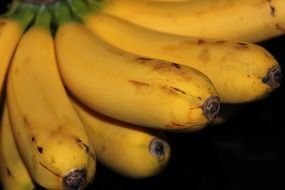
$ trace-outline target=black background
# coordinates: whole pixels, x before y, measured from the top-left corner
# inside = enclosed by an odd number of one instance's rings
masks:
[[[244,106],[235,116],[225,123],[214,126],[210,126],[203,130],[195,133],[167,133],[172,149],[172,156],[170,162],[163,172],[154,177],[146,179],[129,179],[114,173],[98,163],[97,173],[94,183],[90,186],[89,190],[148,190],[155,190],[163,188],[174,187],[178,189],[205,190],[234,190],[261,189],[285,190],[285,166],[284,162],[285,158],[285,88],[284,78],[281,83],[281,87],[264,100],[244,105]],[[285,67],[285,36],[281,36],[259,44],[270,51],[279,62],[283,71]],[[4,11],[6,1],[0,0],[0,12]]]

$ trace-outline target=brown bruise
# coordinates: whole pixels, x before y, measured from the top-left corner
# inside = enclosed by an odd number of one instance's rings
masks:
[[[133,80],[128,80],[128,82],[129,82],[135,86],[137,87],[150,86],[150,84],[144,82]]]
[[[239,42],[237,43],[236,44],[236,48],[239,49],[248,49],[249,48],[247,43]]]
[[[82,148],[87,152],[85,153],[89,153],[89,148],[87,144],[86,146],[85,142],[84,144],[81,139],[77,138],[75,138],[76,141],[80,148]]]
[[[39,146],[37,146],[37,149],[40,154],[44,153],[43,152],[43,148]]]
[[[11,170],[8,168],[6,168],[6,171],[8,176],[12,176]]]
[[[206,43],[206,41],[202,39],[198,39],[197,42],[198,45],[201,45]]]
[[[169,87],[170,89],[183,94],[186,94],[186,92],[182,90],[175,87]]]
[[[61,178],[62,176],[56,173],[43,164],[44,163],[39,162],[40,165],[54,175]]]
[[[0,28],[5,26],[6,24],[6,22],[2,20],[1,22],[0,20]]]
[[[275,14],[276,10],[274,6],[272,4],[272,0],[267,0],[268,3],[270,8],[270,15],[273,17],[275,17]]]
[[[177,69],[181,69],[181,65],[180,65],[176,63],[172,63],[172,67],[173,66]]]
[[[145,63],[151,61],[153,61],[153,59],[144,57],[138,57],[134,60],[141,62],[139,63]]]
[[[285,28],[281,27],[279,24],[275,24],[275,28],[280,31],[283,32],[285,32]]]

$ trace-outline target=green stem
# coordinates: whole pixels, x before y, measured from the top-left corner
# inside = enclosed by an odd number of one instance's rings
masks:
[[[50,27],[52,16],[51,18],[51,14],[47,8],[46,5],[41,5],[39,9],[37,14],[36,19],[33,26],[44,28],[48,30],[49,31],[50,31]]]
[[[10,18],[14,19],[19,22],[23,31],[26,30],[26,29],[33,20],[35,16],[36,12],[38,8],[38,6],[30,4],[22,3],[21,3],[13,15],[10,16]]]
[[[58,2],[50,5],[48,6],[51,12],[53,13],[54,19],[56,22],[57,27],[58,27],[63,24],[67,22],[69,22],[74,21],[74,20],[69,9],[68,5],[63,1],[62,2]]]
[[[87,3],[82,0],[66,0],[68,4],[71,9],[72,13],[82,21],[84,21],[85,16],[91,11],[89,8]]]
[[[85,0],[88,4],[92,10],[93,11],[97,11],[102,9],[105,3],[105,0]]]

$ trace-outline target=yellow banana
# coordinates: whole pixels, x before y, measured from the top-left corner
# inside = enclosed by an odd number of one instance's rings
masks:
[[[74,100],[74,106],[83,123],[88,134],[93,144],[98,160],[107,167],[123,175],[134,178],[143,178],[153,176],[162,171],[168,163],[170,157],[171,151],[170,147],[163,133],[159,131],[154,131],[150,129],[138,127],[133,125],[121,122],[99,114],[91,110]]]
[[[129,21],[148,28],[169,33],[207,38],[255,42],[260,41],[280,35],[285,33],[285,0],[207,0],[184,2],[175,2],[171,3],[163,2],[152,2],[145,0],[101,0],[100,3],[100,10],[106,13],[125,19]],[[93,0],[97,6],[94,6],[98,9],[97,0]]]
[[[96,111],[114,118],[138,125],[169,130],[175,130],[188,128],[194,130],[200,129],[215,117],[219,109],[219,99],[215,89],[210,80],[202,73],[189,67],[179,65],[174,63],[132,55],[111,46],[107,44],[82,25],[71,21],[62,22],[56,34],[55,40],[58,59],[58,63],[61,75],[67,87],[78,99]],[[58,11],[58,15],[64,15],[64,11]]]
[[[33,190],[35,187],[26,167],[23,162],[18,151],[14,138],[11,127],[8,110],[6,104],[4,104],[4,112],[2,117],[1,126],[0,140],[1,142],[0,149],[1,165],[0,163],[1,183],[4,190]]]
[[[192,67],[202,72],[208,76],[215,86],[221,98],[221,102],[226,103],[243,103],[258,100],[267,96],[280,85],[281,71],[279,64],[271,54],[265,49],[260,46],[248,43],[234,42],[219,40],[213,40],[175,35],[167,34],[146,29],[120,19],[101,13],[91,13],[84,17],[85,24],[99,37],[112,45],[138,55],[144,55],[153,58],[161,59],[181,64]]]
[[[53,39],[49,31],[49,26],[51,17],[44,5],[39,12],[35,24],[25,33],[20,41],[14,57],[8,77],[7,94],[9,112],[11,117],[12,127],[20,153],[33,179],[44,188],[51,189],[63,189],[67,190],[76,189],[81,189],[92,180],[95,170],[95,157],[83,126],[74,109],[65,91],[57,69],[54,45]]]
[[[0,18],[0,72],[0,97],[2,97],[2,90],[5,78],[6,78],[6,73],[13,54],[17,44],[23,32],[34,16],[34,7],[30,5],[24,5],[19,7],[19,8],[15,13],[15,14],[8,18],[8,17],[4,18]]]

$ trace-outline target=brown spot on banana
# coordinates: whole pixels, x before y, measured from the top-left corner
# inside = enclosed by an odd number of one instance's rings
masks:
[[[151,61],[153,61],[153,59],[144,57],[137,57],[135,60],[139,61],[141,63],[145,63]]]
[[[40,165],[44,168],[50,172],[54,175],[60,178],[61,178],[61,175],[60,175],[53,171],[43,164],[44,163],[39,162]]]
[[[198,45],[201,45],[206,43],[206,41],[202,39],[198,39],[197,42]]]
[[[205,117],[210,121],[214,120],[218,114],[220,109],[220,98],[217,96],[210,96],[209,99],[208,97],[204,103],[203,102],[202,109]]]
[[[0,28],[5,26],[6,24],[6,22],[4,21],[0,21]]]
[[[266,76],[262,78],[262,82],[269,85],[271,88],[275,89],[279,87],[280,85],[281,80],[282,78],[282,74],[281,67],[278,65],[274,65],[276,66],[271,67],[268,71]]]
[[[181,66],[180,65],[176,63],[172,63],[172,67],[173,66],[177,69],[181,69]]]
[[[280,31],[281,32],[285,32],[285,28],[281,27],[279,24],[275,24],[276,29]]]
[[[6,168],[6,171],[8,176],[12,176],[11,170],[8,168]]]
[[[78,138],[75,138],[76,141],[80,148],[81,148],[85,149],[86,153],[89,153],[89,146],[82,142],[82,140]]]
[[[175,87],[167,86],[161,86],[160,88],[169,94],[176,95],[181,94],[185,95],[186,93],[186,92],[182,90]]]
[[[270,11],[270,15],[273,17],[275,17],[275,14],[276,10],[274,6],[272,4],[272,0],[267,0],[267,1],[269,5]]]
[[[169,87],[170,89],[180,93],[182,94],[186,94],[186,92],[182,90],[175,87]]]
[[[37,146],[37,149],[40,154],[43,153],[43,148],[39,146]]]
[[[155,138],[151,140],[149,144],[149,151],[153,157],[154,157],[158,160],[161,161],[165,159],[165,142],[159,139]]]
[[[130,83],[137,87],[150,86],[150,84],[144,82],[133,80],[128,80]]]
[[[242,42],[238,42],[237,44],[236,42],[236,48],[239,49],[248,49],[249,48],[247,43]]]
[[[87,172],[85,168],[83,169],[76,169],[69,172],[63,177],[63,182],[62,180],[64,190],[83,190],[86,185],[86,176]]]

